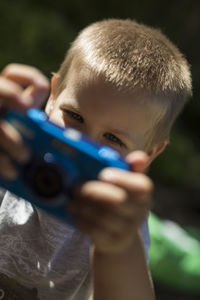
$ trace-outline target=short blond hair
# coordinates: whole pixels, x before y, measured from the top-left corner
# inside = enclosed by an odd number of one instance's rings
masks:
[[[168,138],[169,132],[174,121],[183,108],[186,102],[192,94],[192,88],[190,67],[181,52],[169,40],[160,30],[138,23],[132,20],[110,19],[93,23],[81,31],[69,49],[65,58],[58,72],[60,76],[57,82],[56,90],[58,94],[65,88],[69,69],[75,60],[77,65],[82,62],[88,66],[97,75],[103,75],[106,81],[112,83],[118,90],[131,92],[140,91],[150,95],[161,101],[166,109],[164,114],[155,121],[154,128],[154,133],[151,137],[151,143]]]

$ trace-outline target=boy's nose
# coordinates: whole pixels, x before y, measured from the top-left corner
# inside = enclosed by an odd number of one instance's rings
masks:
[[[101,136],[100,134],[96,129],[92,128],[88,128],[86,129],[85,129],[83,133],[85,134],[92,139],[98,142],[101,142]]]

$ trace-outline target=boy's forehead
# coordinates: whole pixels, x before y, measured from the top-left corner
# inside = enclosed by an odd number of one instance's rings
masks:
[[[144,115],[147,111],[158,112],[159,111],[164,114],[166,109],[165,105],[163,103],[166,101],[157,100],[158,97],[144,92],[144,90],[134,90],[130,92],[129,90],[119,90],[115,85],[110,82],[106,81],[104,75],[96,75],[91,69],[88,65],[84,65],[78,69],[77,67],[73,68],[72,69],[68,78],[67,87],[67,93],[71,93],[76,97],[81,97],[85,102],[87,98],[91,98],[93,96],[95,102],[96,97],[103,99],[99,102],[103,105],[104,103],[108,106],[112,106],[113,102],[110,100],[115,99],[114,106],[116,107],[120,106],[121,109],[127,107],[131,110],[138,110],[143,111]],[[105,98],[108,101],[103,101]]]
[[[72,88],[76,91],[78,91],[82,88],[90,87],[94,87],[96,84],[97,82],[98,84],[101,82],[103,86],[105,83],[102,76],[95,74],[95,73],[89,65],[83,62],[80,62],[80,64],[74,63],[73,62],[68,73],[67,81],[67,85],[71,88]]]

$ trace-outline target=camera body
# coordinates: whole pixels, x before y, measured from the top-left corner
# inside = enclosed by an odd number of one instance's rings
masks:
[[[0,177],[0,186],[5,189],[28,201],[52,215],[68,223],[73,224],[73,218],[66,208],[67,201],[69,200],[75,186],[85,181],[97,179],[98,174],[104,167],[114,167],[129,170],[130,168],[121,155],[115,150],[107,146],[102,145],[95,142],[77,130],[70,127],[62,128],[49,121],[47,115],[42,111],[31,107],[26,113],[22,114],[15,111],[8,111],[3,118],[16,128],[30,148],[32,152],[32,157],[26,165],[16,164],[18,171],[18,177],[13,180],[6,180]]]

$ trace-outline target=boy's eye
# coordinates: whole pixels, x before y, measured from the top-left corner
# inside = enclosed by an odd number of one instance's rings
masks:
[[[84,121],[84,118],[83,120],[82,116],[79,115],[79,114],[69,110],[65,110],[65,114],[66,113],[73,119],[81,123],[85,122]]]
[[[105,133],[104,136],[113,143],[119,144],[121,148],[123,145],[124,145],[120,139],[114,135],[110,133]]]

